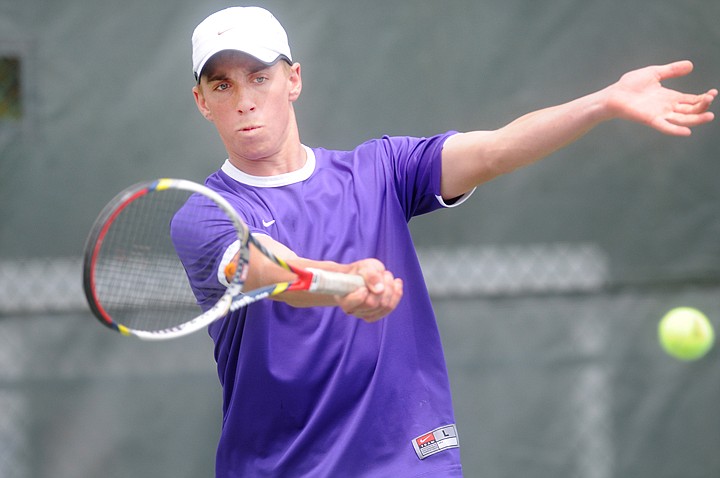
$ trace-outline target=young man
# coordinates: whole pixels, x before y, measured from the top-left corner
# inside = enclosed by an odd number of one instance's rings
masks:
[[[210,326],[224,399],[224,419],[217,455],[217,477],[283,476],[308,477],[461,476],[460,454],[447,374],[435,319],[407,225],[413,216],[461,204],[477,185],[542,158],[578,138],[599,123],[616,118],[640,122],[670,135],[689,135],[691,127],[713,120],[708,109],[718,92],[714,89],[696,96],[665,89],[660,81],[690,73],[692,66],[688,61],[646,68],[626,74],[616,84],[569,103],[529,114],[496,131],[449,132],[428,138],[390,137],[369,141],[348,152],[305,147],[300,141],[293,105],[302,90],[301,65],[293,62],[285,31],[269,12],[255,7],[225,9],[205,19],[193,33],[193,65],[197,83],[193,91],[199,111],[216,126],[229,158],[205,183],[229,199],[257,237],[272,250],[290,262],[363,275],[367,286],[344,297],[319,297],[301,293],[287,293],[236,312]],[[222,293],[224,266],[235,251],[229,226],[197,231],[212,259],[209,264],[187,264],[189,274],[196,287],[211,299]],[[286,273],[252,254],[247,288],[283,279]]]

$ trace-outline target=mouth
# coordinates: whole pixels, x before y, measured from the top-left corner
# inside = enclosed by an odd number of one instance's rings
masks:
[[[252,132],[261,129],[261,126],[253,125],[245,127],[239,129],[238,131],[245,133],[250,132]]]

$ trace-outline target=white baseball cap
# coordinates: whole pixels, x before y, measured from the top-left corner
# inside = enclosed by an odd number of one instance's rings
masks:
[[[202,70],[208,60],[218,52],[226,50],[237,50],[248,54],[269,65],[281,58],[292,64],[292,58],[286,32],[277,19],[268,11],[259,7],[232,7],[217,12],[209,16],[198,25],[192,34],[192,54],[193,70],[196,80],[199,81]]]

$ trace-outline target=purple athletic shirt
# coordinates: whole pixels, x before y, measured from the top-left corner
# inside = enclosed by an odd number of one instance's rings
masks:
[[[369,141],[348,152],[306,148],[309,160],[301,170],[273,177],[250,177],[227,163],[207,179],[206,185],[220,193],[234,205],[254,234],[267,234],[305,258],[349,263],[364,258],[379,258],[395,276],[404,279],[404,295],[395,312],[372,325],[346,315],[337,307],[296,308],[268,299],[236,312],[209,327],[223,391],[223,425],[217,453],[216,476],[224,478],[267,476],[290,477],[381,477],[462,476],[448,376],[437,325],[407,224],[412,217],[446,206],[440,197],[441,149],[451,132],[431,138],[390,137]],[[209,226],[187,231],[173,231],[175,243],[192,243],[207,250],[213,259],[206,264],[185,264],[201,305],[212,304],[224,289],[222,276],[223,262],[234,253],[232,226],[215,220],[221,216],[211,213]]]

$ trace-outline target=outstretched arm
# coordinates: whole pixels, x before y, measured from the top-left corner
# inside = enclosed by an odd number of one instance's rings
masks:
[[[564,104],[530,113],[495,131],[477,131],[455,135],[447,140],[443,149],[441,193],[446,200],[460,196],[479,184],[537,161],[575,141],[599,124],[612,119],[622,119],[644,124],[668,135],[687,136],[691,134],[691,128],[712,121],[715,117],[708,109],[719,92],[715,88],[701,94],[686,94],[664,87],[661,81],[686,75],[692,71],[693,65],[687,60],[660,66],[652,66],[630,72],[622,76],[620,80],[604,89]]]

